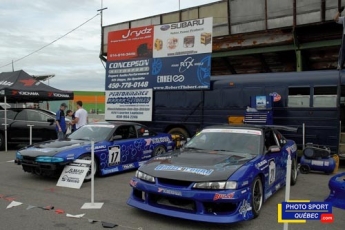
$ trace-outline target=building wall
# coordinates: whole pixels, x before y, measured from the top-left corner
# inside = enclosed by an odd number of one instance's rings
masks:
[[[80,100],[81,101],[83,102],[83,108],[90,114],[94,113],[97,114],[97,110],[99,114],[103,114],[105,110],[105,92],[82,91],[74,91],[74,100],[69,102],[70,107],[74,112],[76,109],[76,102]]]

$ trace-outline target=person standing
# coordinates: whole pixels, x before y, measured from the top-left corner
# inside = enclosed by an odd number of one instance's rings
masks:
[[[56,130],[59,141],[60,140],[64,139],[67,129],[65,118],[65,112],[64,112],[67,107],[67,105],[66,103],[62,103],[60,106],[60,108],[56,113]]]
[[[71,117],[72,121],[75,120],[75,113],[71,110],[67,110],[66,115],[67,113],[67,116]],[[70,123],[69,124],[71,129],[71,133],[73,133],[76,129],[76,124],[73,124],[72,122]]]
[[[82,101],[78,101],[76,102],[78,110],[75,112],[75,118],[76,119],[72,120],[71,124],[75,124],[76,125],[76,129],[78,129],[83,126],[87,124],[88,119],[88,115],[87,111],[83,108],[83,104]]]
[[[342,24],[343,26],[342,41],[340,51],[339,50],[338,63],[337,70],[338,70],[342,69],[345,61],[345,21],[344,16],[340,16],[342,12],[344,9],[344,7],[341,7],[338,11],[334,18],[335,22],[339,23],[337,24]]]

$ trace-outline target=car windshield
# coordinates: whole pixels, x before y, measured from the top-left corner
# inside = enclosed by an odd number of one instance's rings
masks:
[[[229,153],[230,154],[236,153],[239,154],[249,154],[256,155],[260,153],[261,140],[262,132],[258,130],[242,129],[205,129],[198,133],[185,145],[185,149],[189,149],[219,151],[225,154]]]
[[[68,138],[78,140],[90,140],[88,141],[94,140],[95,142],[104,140],[112,133],[114,129],[114,125],[98,125],[92,124],[94,125],[87,125],[83,126],[68,136]]]

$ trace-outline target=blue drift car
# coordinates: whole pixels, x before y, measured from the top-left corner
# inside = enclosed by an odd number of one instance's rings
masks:
[[[97,123],[89,124],[82,127],[68,136],[65,140],[56,140],[44,142],[32,145],[19,150],[16,154],[16,158],[15,162],[22,167],[25,172],[48,176],[56,176],[60,175],[65,165],[70,163],[77,159],[91,160],[91,140],[94,140],[95,166],[95,171],[100,175],[105,175],[113,173],[137,168],[150,158],[173,150],[175,145],[170,134],[160,133],[156,133],[141,124],[129,122],[99,122]],[[89,172],[84,180],[91,180],[91,173]]]
[[[257,217],[265,200],[286,184],[286,165],[288,154],[291,154],[292,163],[291,184],[295,184],[297,180],[297,148],[295,142],[287,139],[279,132],[277,128],[292,132],[292,128],[284,127],[244,125],[238,126],[229,126],[214,126],[206,128],[196,135],[180,150],[153,158],[140,167],[130,182],[132,192],[127,202],[130,206],[156,213],[175,217],[199,221],[219,223],[229,223],[247,220]]]

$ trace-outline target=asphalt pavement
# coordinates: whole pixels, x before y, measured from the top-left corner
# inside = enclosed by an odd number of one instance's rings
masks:
[[[83,204],[91,201],[91,182],[84,183],[80,189],[74,189],[56,186],[57,179],[50,179],[29,174],[22,171],[21,166],[16,165],[12,162],[15,156],[15,150],[6,152],[0,151],[0,196],[0,229],[8,230],[29,229],[41,230],[52,229],[78,229],[89,230],[104,229],[102,224],[117,224],[116,229],[173,230],[186,229],[207,229],[211,230],[224,229],[240,230],[244,229],[259,230],[274,230],[283,229],[283,225],[277,222],[277,204],[284,200],[285,193],[283,188],[269,199],[264,205],[260,215],[257,219],[233,224],[211,224],[173,218],[146,212],[128,206],[126,202],[131,190],[129,183],[130,178],[134,175],[134,171],[103,177],[95,178],[95,202],[104,202],[102,209],[81,209]],[[311,173],[309,174],[300,174],[296,186],[291,187],[291,199],[299,199],[315,201],[322,201],[329,195],[328,182],[332,175],[326,175],[322,173]],[[345,225],[345,210],[333,208],[334,224],[323,224],[318,221],[309,221],[305,224],[289,224],[288,229],[293,230],[312,230],[316,229],[333,230],[343,230]],[[21,205],[6,209],[13,200],[21,203]],[[85,214],[82,218],[67,217],[66,214],[76,215]],[[345,168],[340,168],[338,172],[344,172]]]

